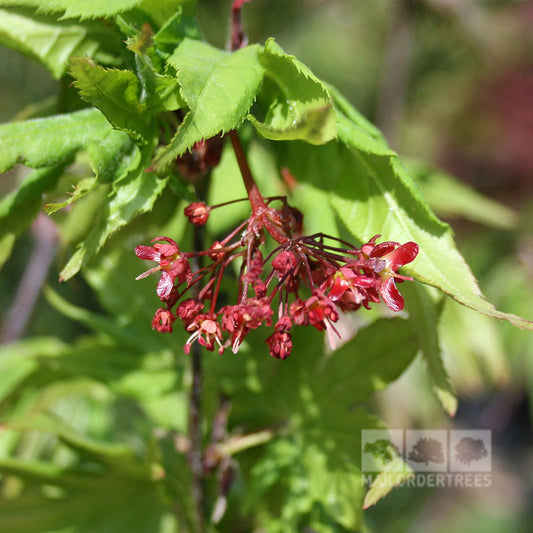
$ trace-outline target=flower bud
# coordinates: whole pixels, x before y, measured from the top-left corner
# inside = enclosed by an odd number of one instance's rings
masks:
[[[199,226],[203,225],[207,222],[211,208],[202,202],[193,202],[184,209],[184,213],[192,224]]]

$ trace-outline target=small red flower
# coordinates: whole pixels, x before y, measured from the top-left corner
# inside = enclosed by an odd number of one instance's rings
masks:
[[[329,298],[324,295],[323,291],[315,288],[312,295],[305,303],[305,307],[307,311],[309,323],[314,327],[320,331],[326,330],[327,323],[337,322],[339,319],[339,315],[336,306]]]
[[[254,290],[256,297],[260,299],[265,297],[267,294],[268,289],[266,285],[262,282],[259,282],[254,285]]]
[[[232,352],[237,353],[240,346],[245,338],[252,329],[256,329],[264,323],[267,326],[271,324],[271,318],[273,311],[269,305],[259,300],[253,299],[249,299],[244,303],[231,306],[227,306],[222,309],[222,329],[232,334]]]
[[[329,294],[329,298],[333,301],[337,301],[345,298],[349,292],[350,298],[348,299],[359,305],[365,298],[365,289],[377,286],[376,279],[358,273],[347,266],[339,268],[331,278],[331,288]]]
[[[204,304],[192,298],[187,298],[189,299],[184,300],[177,306],[176,311],[176,316],[182,320],[186,327],[193,321],[203,308]]]
[[[298,261],[294,253],[289,251],[281,251],[272,261],[272,266],[277,272],[280,279],[286,274],[294,269],[297,265]]]
[[[280,317],[275,326],[275,331],[280,332],[288,332],[292,327],[292,321],[290,317],[286,315]]]
[[[191,268],[187,259],[180,251],[176,242],[168,237],[157,237],[150,242],[155,242],[153,247],[141,245],[135,248],[135,253],[139,258],[153,261],[160,264],[137,276],[136,280],[142,279],[155,272],[161,271],[161,278],[157,287],[157,294],[163,300],[167,299],[173,289],[175,280],[180,284],[185,281],[189,284],[192,279],[192,275]],[[163,243],[155,241],[164,241]]]
[[[283,360],[287,358],[290,354],[292,350],[292,341],[290,333],[286,332],[275,331],[272,335],[267,338],[265,342],[268,344],[270,351],[270,355],[275,358]]]
[[[224,347],[221,342],[222,336],[220,326],[216,320],[215,315],[204,313],[196,316],[186,329],[187,331],[192,333],[184,346],[184,350],[187,355],[189,353],[193,342],[196,341],[210,351],[214,351],[215,341],[219,346],[219,353],[224,352]]]
[[[191,223],[198,226],[204,225],[208,220],[211,208],[203,202],[193,202],[193,203],[184,208],[184,213]]]
[[[297,298],[289,305],[289,312],[291,317],[295,324],[299,326],[304,326],[309,324],[309,320],[308,311],[306,307],[305,302],[298,298]]]
[[[219,241],[215,241],[211,246],[208,251],[208,256],[212,261],[216,261],[219,257],[220,255],[224,253],[224,247]]]
[[[394,242],[384,242],[376,246],[370,251],[369,258],[380,258],[380,263],[374,267],[381,279],[381,283],[379,288],[379,292],[385,304],[392,310],[396,312],[403,310],[404,306],[404,300],[397,288],[396,281],[412,280],[412,278],[398,274],[397,270],[401,267],[411,262],[417,257],[419,250],[418,244],[411,242],[400,245]]]
[[[174,331],[172,326],[176,318],[175,317],[170,310],[163,308],[159,308],[156,312],[152,321],[152,329],[156,329],[157,331],[165,333],[171,333]]]

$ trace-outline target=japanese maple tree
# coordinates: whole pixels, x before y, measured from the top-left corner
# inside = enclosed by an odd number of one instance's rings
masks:
[[[227,49],[213,47],[199,29],[194,0],[0,1],[0,41],[44,66],[63,86],[57,112],[45,106],[34,108],[30,117],[0,125],[0,172],[32,168],[14,190],[0,200],[0,265],[17,253],[21,235],[44,210],[59,230],[61,283],[81,275],[99,301],[99,312],[73,304],[49,286],[45,291],[50,305],[87,329],[72,341],[53,336],[20,340],[2,347],[0,401],[6,432],[0,435],[0,468],[10,496],[0,502],[0,521],[3,533],[45,531],[280,531],[359,531],[364,525],[363,511],[393,488],[363,487],[360,468],[361,429],[385,427],[364,402],[400,376],[419,353],[427,365],[427,377],[445,411],[453,416],[458,404],[442,360],[437,328],[443,300],[448,297],[475,311],[532,330],[532,322],[497,310],[483,296],[472,273],[456,246],[449,226],[437,218],[406,166],[378,131],[344,96],[271,38],[263,43],[249,43],[242,17],[247,1],[232,2]],[[143,259],[151,262],[143,274]]]

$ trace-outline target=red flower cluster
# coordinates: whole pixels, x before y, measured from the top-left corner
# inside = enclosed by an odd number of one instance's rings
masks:
[[[271,327],[276,313],[274,331],[266,340],[272,357],[286,359],[292,351],[291,329],[295,326],[312,326],[320,331],[328,330],[336,332],[334,324],[338,321],[340,312],[350,312],[382,301],[393,311],[401,311],[405,305],[396,284],[410,278],[399,274],[397,269],[415,260],[419,250],[417,243],[377,242],[378,234],[359,249],[339,239],[321,234],[301,236],[302,214],[288,205],[285,198],[255,199],[252,215],[221,241],[217,241],[207,250],[199,252],[181,252],[175,241],[167,237],[156,237],[153,246],[137,246],[135,252],[138,257],[155,261],[157,266],[140,275],[137,280],[157,271],[162,273],[156,291],[165,306],[157,310],[151,326],[161,332],[172,332],[175,320],[179,319],[190,336],[184,347],[186,354],[195,340],[212,352],[216,346],[221,354],[229,345],[235,354],[250,331],[264,326]],[[217,306],[223,272],[236,260],[240,260],[239,293],[235,305]],[[194,225],[205,224],[212,208],[198,201],[185,208],[185,214]],[[265,243],[265,233],[270,234],[279,245],[264,259],[261,250]],[[190,263],[191,257],[205,257],[209,264],[193,272]],[[282,207],[276,210],[269,205],[275,200],[282,200]],[[183,299],[186,293],[195,294],[194,298]]]

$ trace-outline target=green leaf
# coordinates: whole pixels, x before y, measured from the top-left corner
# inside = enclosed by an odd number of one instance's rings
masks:
[[[392,489],[401,484],[414,477],[414,473],[410,467],[399,458],[396,458],[389,462],[378,475],[376,475],[364,498],[363,508],[365,510],[374,505],[381,499],[391,492]]]
[[[158,74],[153,67],[147,55],[143,55],[136,58],[137,69],[142,86],[142,94],[141,99],[146,106],[154,113],[162,111],[173,111],[185,107],[185,103],[180,95],[178,82],[175,78],[165,75]]]
[[[258,509],[273,521],[272,530],[300,530],[309,525],[310,517],[320,509],[322,521],[353,530],[360,526],[363,495],[359,465],[361,454],[361,429],[372,429],[383,426],[361,408],[354,411],[353,406],[367,400],[373,392],[381,390],[398,377],[412,361],[417,351],[417,343],[409,321],[397,318],[390,320],[382,319],[358,331],[357,335],[338,350],[327,356],[323,354],[323,335],[309,328],[295,331],[293,337],[293,354],[281,364],[269,358],[265,344],[253,343],[249,353],[232,358],[206,358],[206,371],[228,392],[233,392],[232,424],[246,428],[282,427],[282,435],[265,444],[263,453],[251,472],[247,505],[257,514]],[[286,503],[281,510],[272,508],[272,503],[280,499]],[[239,393],[237,383],[243,388]]]
[[[92,439],[76,432],[59,419],[49,414],[42,413],[26,421],[6,424],[9,429],[21,431],[30,431],[37,430],[53,435],[84,459],[104,464],[117,473],[121,473],[124,475],[138,476],[147,475],[146,468],[142,468],[142,463],[131,448],[121,443],[113,443]]]
[[[267,84],[268,108],[264,121],[260,121],[251,114],[247,117],[261,135],[269,139],[278,140],[304,140],[312,144],[324,144],[336,137],[336,123],[332,105],[327,90],[320,80],[303,64],[293,56],[286,54],[272,38],[266,42],[264,50],[259,53],[259,59],[265,70],[265,76],[273,83]]]
[[[328,395],[328,400],[339,406],[348,408],[355,403],[367,399],[375,392],[382,390],[401,375],[412,362],[418,350],[418,344],[409,321],[398,318],[391,319],[379,319],[368,326],[359,330],[353,338],[337,350],[321,364],[321,372],[314,375],[312,385],[318,391],[317,398]]]
[[[0,458],[0,471],[5,475],[7,474],[19,476],[29,481],[45,483],[50,483],[62,481],[65,484],[70,483],[73,479],[65,477],[63,480],[61,475],[65,474],[64,469],[55,464],[43,461],[34,461],[22,460],[15,458]]]
[[[73,203],[91,192],[101,183],[120,180],[131,170],[140,164],[140,151],[127,134],[116,130],[111,130],[105,137],[90,144],[87,148],[89,157],[95,176],[81,179],[75,185],[73,191],[68,192],[69,198],[62,202],[45,204],[44,209],[47,214],[51,214]]]
[[[151,44],[153,39],[152,34],[142,31],[129,43],[128,48],[135,53],[135,60],[136,72],[140,82],[141,88],[140,102],[153,111],[151,112],[166,111],[172,111],[186,106],[180,94],[178,81],[175,76],[163,75],[157,71],[153,61],[154,53]],[[162,60],[155,55],[156,64],[158,69],[163,68],[159,64]]]
[[[351,104],[333,85],[323,82],[335,106],[340,113],[337,113],[337,121],[341,115],[349,119],[349,121],[359,129],[362,130],[371,137],[378,141],[387,149],[387,143],[381,131],[354,107]]]
[[[91,0],[90,2],[84,1],[60,0],[1,0],[0,5],[30,7],[37,7],[39,12],[48,13],[60,13],[62,18],[78,18],[82,19],[112,16],[125,11],[132,9],[140,4],[143,0]]]
[[[14,9],[0,9],[0,43],[24,54],[43,65],[57,79],[61,78],[67,70],[69,58],[75,56],[90,56],[100,62],[107,64],[116,64],[120,59],[120,37],[107,26],[97,21],[76,22],[66,21],[58,21],[56,17],[49,17],[42,15],[32,14],[27,11]],[[6,5],[6,2],[1,2],[0,5]]]
[[[54,187],[64,171],[64,166],[36,170],[30,173],[19,187],[0,201],[0,268],[4,265],[11,254],[17,237],[31,224],[42,208],[42,193]]]
[[[164,26],[173,16],[180,8],[185,16],[191,17],[195,17],[197,0],[143,0],[140,9],[149,15],[159,27]]]
[[[363,495],[360,472],[361,430],[382,427],[380,423],[363,410],[354,408],[397,378],[411,364],[419,345],[408,320],[395,318],[390,320],[381,319],[362,329],[340,349],[328,355],[323,354],[324,336],[311,328],[298,328],[293,335],[293,354],[285,361],[274,361],[269,355],[262,335],[250,335],[248,353],[244,345],[236,357],[209,357],[204,359],[207,380],[215,380],[221,389],[232,396],[232,426],[251,431],[267,428],[280,428],[280,434],[262,447],[262,454],[251,471],[246,504],[262,524],[264,516],[273,521],[272,531],[299,531],[310,524],[311,517],[318,511],[324,522],[350,529],[360,526]],[[279,501],[287,502],[280,509],[273,502]]]
[[[75,79],[75,86],[83,99],[101,110],[114,127],[124,131],[142,141],[149,133],[148,125],[150,120],[145,107],[139,100],[139,85],[138,80],[134,73],[128,70],[106,69],[94,63],[90,58],[72,58],[70,73]]]
[[[174,360],[172,351],[164,346],[155,333],[146,333],[127,328],[120,335],[116,332],[121,328],[112,318],[106,317],[108,324],[101,329],[99,338],[86,338],[65,346],[56,339],[38,338],[44,347],[37,342],[21,341],[12,344],[11,350],[0,350],[0,370],[4,377],[0,385],[0,403],[17,398],[25,388],[30,391],[35,385],[42,392],[63,382],[67,388],[82,380],[99,383],[108,391],[112,391],[125,397],[146,401],[159,401],[170,394],[176,394],[176,384],[183,370]],[[95,329],[106,319],[69,304],[53,302],[65,314],[70,313],[72,319]],[[32,428],[50,432],[57,424],[50,424],[49,420],[35,422],[32,414]],[[18,416],[9,427],[31,429],[24,420]],[[117,343],[112,344],[107,334]],[[44,412],[49,414],[45,407]]]
[[[401,242],[414,241],[420,245],[420,253],[413,263],[404,268],[405,272],[423,282],[438,288],[462,304],[484,314],[500,319],[504,319],[521,328],[533,329],[533,323],[516,316],[498,311],[484,298],[467,264],[456,248],[450,228],[435,217],[405,168],[396,155],[385,149],[368,135],[362,137],[363,130],[358,131],[351,125],[346,117],[340,117],[339,137],[342,142],[312,148],[302,143],[290,148],[287,160],[280,163],[288,166],[298,181],[306,181],[321,188],[342,221],[351,233],[363,244],[378,233],[386,240]]]
[[[57,354],[64,348],[64,344],[57,339],[51,338],[40,337],[7,344],[0,347],[0,374],[2,378],[0,381],[0,402],[13,393],[39,366],[36,360],[36,356],[44,354],[53,355]]]
[[[185,103],[182,98],[179,91],[179,85],[176,80],[168,76],[156,74],[153,81],[153,92],[149,96],[146,103],[154,113],[161,111],[174,111],[185,107]]]
[[[156,168],[160,169],[169,165],[171,161],[192,147],[197,141],[215,136],[235,128],[242,122],[254,100],[263,77],[263,69],[258,60],[257,55],[259,49],[257,45],[249,46],[233,53],[225,52],[200,41],[185,38],[167,62],[176,69],[182,95],[190,110],[172,140],[156,157]]]
[[[401,286],[406,300],[406,306],[409,310],[410,320],[418,340],[423,358],[427,366],[427,370],[432,381],[435,394],[445,410],[450,416],[454,416],[457,410],[458,402],[450,382],[448,374],[445,368],[438,335],[439,310],[436,303],[429,293],[429,288],[418,284],[410,284],[406,287]]]
[[[502,333],[506,328],[490,319],[458,304],[454,301],[448,299],[445,303],[439,326],[439,331],[449,372],[455,387],[460,393],[468,395],[485,387],[489,383],[501,388],[508,383],[510,376],[509,348],[505,344],[502,338]],[[526,338],[531,336],[529,332],[516,330],[516,335]],[[512,276],[511,271],[506,271],[505,276]],[[521,297],[523,297],[524,285],[521,289]]]
[[[326,524],[335,532],[341,527],[351,531],[359,531],[362,519],[363,486],[359,463],[361,452],[361,430],[381,428],[382,424],[361,408],[351,412],[336,408],[331,404],[319,406],[316,420],[306,420],[300,430],[288,435],[279,436],[266,445],[263,452],[250,471],[245,500],[246,507],[260,524],[270,523],[269,531],[302,531],[315,525],[317,531],[322,531]],[[284,503],[278,508],[279,502]]]
[[[141,162],[141,154],[138,147],[129,137],[126,133],[114,130],[112,130],[104,137],[90,144],[87,148],[91,166],[99,182],[104,182],[118,181],[124,177],[129,171],[137,167]]]
[[[106,136],[112,128],[100,112],[94,109],[88,109],[68,114],[60,115],[48,118],[37,119],[0,125],[0,172],[5,172],[11,168],[18,162],[34,168],[49,167],[67,162],[80,150],[85,148],[90,144]]]
[[[321,517],[317,521],[323,528],[324,522],[353,531],[357,530],[362,518],[362,493],[361,476],[354,464],[336,457],[336,452],[344,453],[337,449],[333,450],[318,442],[294,443],[287,439],[279,441],[278,448],[289,448],[291,454],[279,465],[281,451],[275,450],[275,455],[267,455],[264,461],[259,462],[250,481],[250,486],[263,485],[265,493],[256,495],[257,501],[247,502],[250,508],[254,510],[255,518],[261,517],[261,511],[269,513],[272,524],[269,531],[304,531],[314,525],[310,520],[316,520],[317,513]],[[272,503],[282,495],[284,504],[277,513]],[[357,426],[359,421],[352,417],[351,423]],[[266,482],[271,482],[269,486],[264,486]],[[351,453],[356,453],[354,448]]]
[[[147,160],[151,156],[152,145],[145,148],[144,160],[139,166],[116,184],[114,193],[108,203],[104,205],[93,228],[83,242],[79,244],[75,252],[61,272],[60,279],[66,281],[76,274],[102,247],[110,236],[140,214],[148,212],[167,184],[168,177],[160,178],[154,172],[145,172]]]
[[[476,190],[461,182],[445,172],[430,168],[429,166],[418,161],[407,161],[407,167],[420,187],[425,198],[431,207],[438,215],[446,217],[460,217],[492,227],[504,229],[511,229],[517,225],[517,216],[516,212],[504,205],[480,194]]]
[[[49,303],[60,312],[71,319],[82,324],[97,333],[102,333],[108,335],[117,341],[120,345],[135,349],[147,344],[147,338],[140,332],[116,323],[116,321],[111,317],[94,313],[84,308],[76,306],[64,299],[49,287],[44,287],[44,293]],[[153,346],[157,346],[156,342]]]
[[[268,354],[268,349],[260,335],[254,335],[250,341],[253,350],[248,354],[239,353],[237,357],[208,358],[205,363],[207,375],[212,374],[224,391],[230,394],[245,394],[246,400],[242,405],[236,400],[233,413],[239,419],[253,414],[254,420],[263,421],[265,425],[284,417],[289,417],[298,412],[298,405],[309,414],[320,410],[320,403],[329,403],[341,411],[367,399],[375,392],[382,390],[399,376],[410,365],[418,350],[418,343],[409,321],[399,318],[378,320],[366,327],[360,329],[355,336],[329,356],[324,356],[324,336],[311,328],[298,328],[293,334],[293,354],[280,365],[273,363]],[[256,394],[250,395],[248,389],[253,389]]]
[[[350,148],[355,149],[364,153],[388,157],[396,157],[396,155],[388,146],[384,139],[378,138],[361,125],[360,121],[356,122],[346,116],[341,111],[336,111],[338,135],[339,139],[346,143]]]
[[[17,461],[12,459],[0,461],[0,469],[15,474],[28,482],[20,497],[0,500],[0,513],[3,533],[33,533],[37,531],[74,531],[78,533],[92,533],[96,531],[105,531],[111,533],[121,533],[125,531],[134,531],[140,533],[168,532],[163,527],[168,513],[160,483],[150,480],[147,475],[143,479],[115,474],[98,475],[90,473],[79,473],[74,477],[72,473],[49,463],[40,463],[28,461]],[[83,486],[73,487],[71,481],[83,482]],[[42,490],[42,484],[57,490]],[[105,512],[95,512],[95,509],[105,509]],[[68,490],[61,489],[68,484]]]
[[[44,211],[49,215],[69,205],[78,200],[95,189],[98,183],[96,175],[93,177],[83,178],[78,182],[72,191],[68,193],[69,197],[66,201],[50,203],[44,205]]]
[[[171,55],[184,38],[199,40],[201,39],[201,31],[195,19],[183,15],[181,7],[161,28],[154,36],[153,41],[155,49],[165,57]]]

